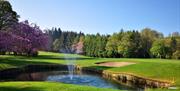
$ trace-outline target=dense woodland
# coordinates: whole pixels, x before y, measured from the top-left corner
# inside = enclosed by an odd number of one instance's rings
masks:
[[[76,53],[83,54],[88,56],[97,57],[114,57],[118,58],[122,57],[129,58],[149,58],[153,57],[162,58],[174,58],[179,59],[180,57],[180,36],[178,32],[174,32],[168,36],[164,38],[163,34],[149,28],[144,29],[139,32],[134,30],[130,31],[120,30],[120,32],[112,34],[113,35],[102,35],[98,33],[96,34],[89,34],[85,35],[82,33],[63,31],[62,32],[60,28],[52,28],[52,29],[45,32],[52,38],[51,47],[49,51],[59,52],[72,53]]]
[[[18,55],[37,56],[39,50],[43,50],[48,51],[66,53],[76,53],[93,57],[106,57],[111,58],[109,57],[122,58],[122,57],[129,58],[169,58],[180,59],[180,36],[179,32],[174,32],[164,38],[163,34],[157,31],[150,28],[145,28],[142,30],[124,30],[122,29],[118,32],[111,35],[103,35],[98,33],[96,34],[85,34],[81,32],[77,33],[72,31],[63,31],[59,28],[47,29],[43,31],[35,24],[29,24],[28,21],[20,22],[18,21],[19,15],[13,10],[11,5],[8,1],[0,0],[0,54],[11,54]]]

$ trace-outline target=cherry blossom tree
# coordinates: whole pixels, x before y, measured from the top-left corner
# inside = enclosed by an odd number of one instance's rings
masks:
[[[0,52],[3,54],[5,54],[5,52],[12,52],[16,55],[22,55],[33,56],[37,56],[38,52],[38,50],[43,50],[47,48],[48,48],[48,40],[49,38],[47,34],[43,33],[41,29],[36,25],[35,24],[30,25],[27,20],[23,22],[18,23],[12,27],[7,28],[7,30],[5,31],[0,31]]]

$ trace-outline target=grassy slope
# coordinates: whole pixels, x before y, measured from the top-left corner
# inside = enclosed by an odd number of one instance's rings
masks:
[[[43,64],[58,63],[62,64],[66,63],[64,58],[72,58],[76,59],[77,66],[78,65],[92,67],[99,68],[97,69],[102,69],[115,72],[125,72],[130,73],[141,76],[154,79],[165,80],[170,81],[174,81],[176,86],[180,87],[180,61],[175,60],[159,59],[138,59],[116,58],[93,58],[84,56],[68,54],[68,55],[54,53],[44,52],[40,52],[40,56],[36,57],[27,57],[15,56],[17,57],[11,56],[0,56],[0,70],[6,69],[9,68],[22,66],[30,64]],[[102,62],[103,61],[125,61],[136,62],[137,64],[127,66],[123,67],[118,67],[114,68],[108,67],[100,67],[95,65],[94,63],[98,62]],[[2,85],[1,83],[0,86]]]

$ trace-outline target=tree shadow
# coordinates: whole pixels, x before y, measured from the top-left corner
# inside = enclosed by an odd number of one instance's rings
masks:
[[[0,63],[2,64],[7,64],[13,66],[21,66],[35,64],[53,64],[55,63],[44,62],[40,61],[42,62],[36,61],[31,61],[26,59],[16,58],[10,58],[12,57],[8,58],[10,57],[2,58],[0,56]],[[3,65],[0,66],[3,67]],[[5,66],[6,65],[4,65],[4,66]]]
[[[103,71],[113,68],[113,67],[99,66],[89,66],[87,67],[83,67],[82,71],[87,72],[98,74],[102,74],[103,72]]]
[[[43,91],[43,89],[42,88],[32,87],[28,87],[22,88],[9,86],[3,86],[5,87],[0,87],[0,91]]]
[[[113,68],[115,67],[113,67],[101,66],[90,66],[87,68],[95,68],[99,70],[107,70]]]
[[[91,60],[96,58],[90,58],[86,57],[88,58],[76,57],[68,57],[70,56],[64,57],[51,55],[40,55],[36,57],[33,57],[33,59],[43,59],[56,60]]]

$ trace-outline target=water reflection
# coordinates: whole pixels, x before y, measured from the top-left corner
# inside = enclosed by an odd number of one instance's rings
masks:
[[[128,90],[128,91],[130,90],[135,91],[133,90],[140,91],[140,89],[136,88],[129,87],[124,85],[118,84],[112,81],[108,80],[107,80],[103,78],[99,75],[86,73],[75,73],[74,78],[72,79],[69,78],[69,75],[67,71],[47,71],[45,72],[39,72],[23,73],[18,75],[5,78],[1,79],[3,78],[0,79],[2,81],[52,81],[65,83],[70,84],[75,84],[82,85],[93,86],[101,88],[111,88],[115,89]]]

